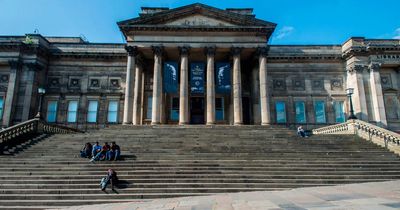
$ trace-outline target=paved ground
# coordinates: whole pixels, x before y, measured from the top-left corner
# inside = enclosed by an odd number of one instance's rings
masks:
[[[358,210],[362,209],[369,210],[389,210],[400,209],[400,181],[390,181],[388,182],[379,182],[360,184],[353,184],[328,187],[321,187],[301,188],[284,191],[260,192],[221,194],[213,196],[193,197],[188,197],[169,199],[148,200],[135,202],[125,203],[73,207],[67,209],[72,210],[90,210],[94,209],[109,210],[240,210],[274,210],[281,209],[300,210],[304,209],[323,210],[349,210],[354,209]]]

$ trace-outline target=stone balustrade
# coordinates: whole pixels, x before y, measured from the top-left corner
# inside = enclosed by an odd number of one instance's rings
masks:
[[[72,133],[83,132],[82,131],[64,126],[49,124],[39,119],[33,119],[26,121],[13,126],[7,128],[0,131],[0,146],[3,147],[11,143],[19,138],[23,136],[37,134],[68,134]]]
[[[312,133],[317,135],[336,134],[353,134],[358,136],[366,140],[371,141],[388,149],[397,154],[400,154],[400,135],[396,133],[377,126],[360,120],[348,120],[347,122],[339,124],[333,125],[312,130]]]

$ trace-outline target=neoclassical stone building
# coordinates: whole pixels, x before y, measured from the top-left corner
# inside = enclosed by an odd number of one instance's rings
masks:
[[[349,110],[346,88],[354,88],[353,100],[355,112],[358,118],[396,130],[400,129],[399,77],[400,63],[400,40],[382,40],[353,37],[341,45],[271,45],[267,43],[277,24],[255,18],[252,9],[220,9],[201,4],[193,4],[173,9],[165,8],[143,8],[138,18],[117,22],[126,39],[126,44],[91,43],[75,37],[44,37],[39,34],[28,34],[24,36],[0,36],[0,94],[2,126],[6,127],[34,117],[39,109],[38,87],[44,87],[46,91],[42,105],[42,115],[48,122],[80,127],[100,127],[115,123],[139,125],[146,124],[226,124],[233,125],[252,124],[256,125],[283,124],[291,126],[302,124],[310,128],[346,121]]]

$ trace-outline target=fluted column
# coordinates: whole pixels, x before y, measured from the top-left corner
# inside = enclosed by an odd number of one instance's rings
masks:
[[[207,91],[206,95],[207,101],[207,110],[206,108],[207,114],[207,119],[206,123],[207,125],[211,125],[215,124],[215,81],[214,76],[215,78],[214,69],[215,51],[215,47],[208,47],[206,48],[207,62],[207,76],[206,85]]]
[[[3,125],[4,127],[8,127],[12,125],[12,118],[15,106],[16,96],[17,98],[16,94],[18,90],[19,78],[19,72],[21,68],[22,65],[20,61],[11,60],[10,62],[9,60],[10,70],[9,79],[8,83],[6,96],[4,106],[3,121]]]
[[[135,74],[135,66],[136,66],[135,62],[136,56],[138,52],[137,47],[131,46],[126,46],[125,48],[128,53],[127,67],[126,78],[125,99],[124,100],[123,124],[132,124],[133,97]]]
[[[381,64],[376,62],[372,62],[369,66],[370,74],[370,78],[371,96],[373,108],[374,115],[374,119],[376,122],[378,126],[386,127],[387,126],[387,122],[384,103],[382,88],[381,84],[380,69]]]
[[[260,48],[258,49],[259,57],[259,70],[260,90],[260,95],[261,115],[261,125],[269,125],[270,123],[270,117],[269,96],[268,92],[269,92],[268,88],[267,69],[267,55],[268,49],[266,48]]]
[[[188,101],[189,97],[188,90],[188,60],[189,48],[187,47],[181,47],[180,50],[181,57],[180,68],[180,96],[179,101],[180,99],[179,114],[179,123],[180,125],[184,125],[189,123],[189,116]]]
[[[162,62],[162,51],[163,51],[162,47],[158,46],[154,47],[153,46],[154,58],[154,63],[153,84],[153,89],[152,110],[152,120],[151,124],[154,125],[160,124],[161,120],[160,110],[161,100],[161,92],[162,94],[161,86],[162,80],[161,82],[162,74],[161,70]]]
[[[241,83],[241,63],[240,59],[241,48],[235,47],[233,49],[232,47],[233,61],[233,99],[234,119],[234,125],[241,125],[243,124],[242,111],[242,104]]]
[[[135,79],[134,88],[133,107],[133,122],[132,120],[133,125],[139,125],[140,116],[137,115],[141,112],[139,112],[139,105],[138,107],[140,96],[141,81],[142,75],[141,77],[142,71],[142,67],[141,65],[137,65],[135,71]]]

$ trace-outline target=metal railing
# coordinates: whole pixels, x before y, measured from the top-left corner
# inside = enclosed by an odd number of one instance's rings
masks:
[[[33,119],[26,121],[7,128],[0,131],[0,145],[4,145],[3,146],[8,144],[14,140],[19,138],[19,137],[31,134],[65,134],[82,132],[80,130],[64,126],[49,124],[39,119]]]
[[[399,134],[366,122],[359,120],[347,120],[349,121],[339,124],[333,125],[312,130],[313,135],[314,134],[351,134],[356,135],[366,140],[372,141],[400,155],[400,134]]]

